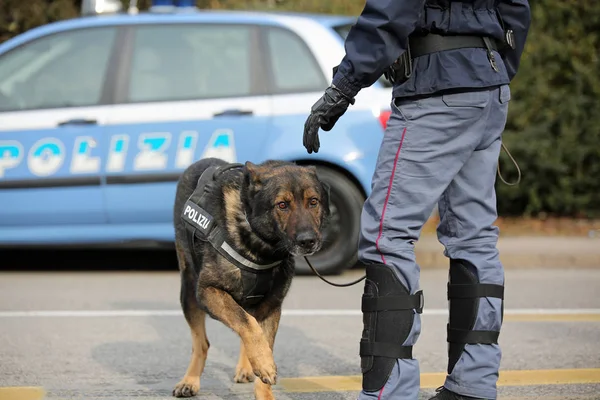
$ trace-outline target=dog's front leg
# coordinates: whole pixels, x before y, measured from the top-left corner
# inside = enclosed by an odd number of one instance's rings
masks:
[[[238,362],[236,368],[234,379],[235,383],[245,383],[254,381],[255,376],[251,365],[246,354],[243,341],[240,341],[240,352]]]
[[[238,305],[229,294],[219,289],[212,287],[207,287],[199,290],[198,294],[200,302],[205,306],[209,314],[214,318],[220,321],[237,333],[243,342],[245,351],[254,373],[263,383],[271,385],[276,383],[276,367],[269,342],[257,320]]]
[[[265,318],[259,321],[260,325],[269,344],[270,349],[272,354],[274,348],[274,344],[276,335],[279,325],[281,313],[281,307],[277,307],[270,312]],[[258,400],[273,400],[274,398],[272,391],[271,385],[262,381],[257,380],[254,387],[255,397]]]

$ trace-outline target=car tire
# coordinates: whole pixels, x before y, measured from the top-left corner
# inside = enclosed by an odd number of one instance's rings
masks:
[[[335,275],[353,267],[358,261],[358,240],[360,228],[360,220],[362,208],[365,199],[360,189],[342,173],[327,167],[317,166],[317,171],[319,178],[330,185],[330,203],[331,217],[329,222],[324,228],[324,243],[321,250],[308,258],[313,267],[322,275]],[[314,274],[303,257],[296,257],[296,273],[301,275]]]

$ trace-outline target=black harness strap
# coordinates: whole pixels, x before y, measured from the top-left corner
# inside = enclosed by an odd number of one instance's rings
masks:
[[[447,326],[447,341],[451,343],[468,344],[498,344],[499,332],[495,331],[482,331],[468,330],[454,329]]]
[[[196,238],[202,241],[208,241],[219,254],[241,270],[243,285],[243,301],[247,304],[257,304],[271,288],[273,268],[277,267],[282,261],[278,261],[264,265],[258,264],[246,258],[240,254],[226,241],[227,237],[226,233],[216,222],[211,214],[203,208],[205,196],[213,190],[216,175],[226,170],[241,166],[241,164],[230,164],[222,167],[209,167],[203,172],[198,181],[196,188],[184,205],[181,217],[186,224],[186,228],[190,250],[193,254],[195,263],[199,266],[201,262],[197,259],[198,255],[194,250],[194,244]]]
[[[463,299],[489,297],[503,299],[504,293],[504,285],[475,283],[473,284],[447,284],[447,299]],[[467,330],[451,328],[447,325],[447,341],[451,343],[468,344],[497,344],[499,336],[499,332],[495,331],[485,331]]]
[[[412,358],[412,346],[402,346],[397,343],[383,342],[375,342],[361,341],[360,343],[359,356],[376,356],[397,359],[401,358],[404,359],[408,359]]]
[[[468,298],[491,297],[503,299],[504,293],[504,286],[493,284],[448,284],[447,291],[448,299],[457,298],[462,298],[460,299]]]

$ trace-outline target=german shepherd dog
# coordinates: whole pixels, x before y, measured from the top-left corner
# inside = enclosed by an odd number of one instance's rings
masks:
[[[196,188],[199,178],[206,169],[212,166],[223,166],[228,164],[220,159],[209,158],[199,160],[187,168],[178,181],[174,210],[174,223],[176,238],[176,250],[181,278],[180,301],[185,318],[191,330],[192,354],[186,373],[173,390],[174,397],[191,397],[198,393],[209,347],[205,326],[206,315],[221,322],[238,334],[241,340],[239,357],[233,381],[240,383],[254,381],[255,399],[274,399],[271,386],[276,384],[277,370],[273,356],[273,347],[280,320],[282,303],[288,292],[295,270],[294,257],[313,254],[321,249],[323,227],[329,215],[329,195],[327,185],[320,181],[314,166],[299,166],[289,162],[267,161],[259,165],[248,162],[238,168],[226,169],[215,175],[213,189],[205,195],[204,208],[213,217],[213,221],[225,231],[226,241],[239,255],[257,264],[268,264],[281,259],[280,264],[272,269],[269,290],[257,304],[244,305],[242,271],[222,255],[208,241],[196,240],[190,244],[185,221],[181,220],[185,203]]]

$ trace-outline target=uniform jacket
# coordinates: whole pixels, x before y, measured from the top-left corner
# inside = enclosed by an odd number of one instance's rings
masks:
[[[445,89],[490,87],[510,83],[517,71],[530,25],[531,18],[528,0],[468,0],[460,1],[438,0],[367,0],[363,11],[349,33],[345,43],[346,54],[334,75],[332,83],[347,95],[354,97],[360,89],[371,86],[383,73],[406,49],[409,35],[415,33],[486,35],[503,42],[505,29],[513,29],[517,48],[503,52],[503,58],[496,52],[497,72],[491,66],[485,49],[475,48],[449,50],[422,56],[413,60],[413,73],[408,81],[394,86],[393,97],[432,94]]]

